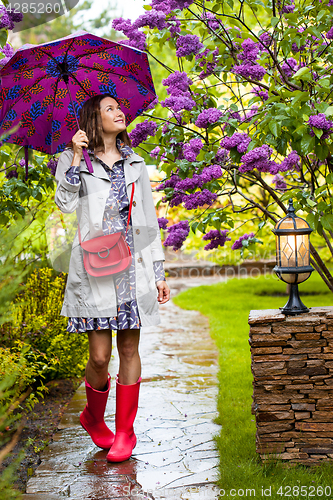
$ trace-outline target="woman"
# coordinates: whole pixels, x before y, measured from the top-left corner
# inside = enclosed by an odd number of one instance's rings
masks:
[[[125,117],[118,102],[109,94],[94,96],[84,103],[80,113],[80,129],[72,138],[72,146],[67,147],[59,158],[56,174],[57,188],[54,200],[62,212],[70,213],[76,210],[82,241],[125,230],[129,211],[129,203],[133,183],[135,187],[130,221],[125,238],[131,250],[132,262],[128,269],[117,275],[94,277],[86,272],[83,262],[83,255],[77,232],[73,242],[67,283],[61,315],[69,317],[67,332],[87,332],[89,340],[89,358],[85,373],[87,404],[80,418],[81,424],[97,446],[108,450],[107,461],[120,462],[129,458],[136,443],[133,425],[137,411],[141,374],[141,364],[138,349],[141,326],[152,326],[160,323],[158,304],[164,304],[169,300],[170,292],[164,276],[163,263],[165,259],[147,169],[143,159],[131,150],[131,143],[126,130]],[[104,422],[104,414],[110,387],[110,377],[108,370],[112,347],[112,330],[117,330],[117,346],[120,360],[119,371],[116,381],[116,401],[115,436]],[[94,172],[89,173],[81,151],[87,146]]]

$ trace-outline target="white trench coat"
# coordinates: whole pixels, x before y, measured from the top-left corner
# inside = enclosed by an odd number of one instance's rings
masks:
[[[147,168],[143,158],[134,153],[124,160],[124,170],[128,199],[130,200],[133,182],[135,186],[131,216],[133,232],[136,287],[136,297],[140,319],[143,327],[157,325],[161,322],[159,313],[158,292],[156,286],[153,265],[154,261],[164,261],[165,257],[161,242],[160,233]],[[108,196],[111,182],[103,167],[93,155],[90,156],[94,172],[89,174],[84,158],[80,161],[80,183],[75,185],[71,184],[66,180],[65,172],[71,166],[74,153],[72,149],[66,148],[59,157],[55,178],[57,183],[55,202],[62,212],[69,213],[76,211],[77,219],[80,225],[82,241],[103,235],[102,223],[105,206]],[[69,317],[75,317],[92,318],[117,316],[117,301],[115,288],[112,275],[97,278],[89,275],[86,271],[83,264],[83,252],[76,232],[73,242],[70,260],[68,277],[61,315]]]

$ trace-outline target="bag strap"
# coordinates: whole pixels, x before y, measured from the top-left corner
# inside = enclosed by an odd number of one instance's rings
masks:
[[[128,227],[131,214],[133,200],[134,192],[134,183],[133,181],[132,187],[132,191],[131,195],[129,211],[127,223],[126,230],[125,234],[127,234]],[[82,242],[81,240],[81,236],[79,222],[78,225],[78,232],[79,240],[80,246]]]

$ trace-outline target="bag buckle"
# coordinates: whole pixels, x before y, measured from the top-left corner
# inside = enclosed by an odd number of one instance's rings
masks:
[[[97,252],[98,256],[102,259],[104,259],[108,257],[110,252],[108,251],[110,250],[106,247],[105,246],[103,250],[103,248],[99,251]],[[107,255],[104,257],[103,257],[99,254],[102,252],[104,252],[107,251]]]

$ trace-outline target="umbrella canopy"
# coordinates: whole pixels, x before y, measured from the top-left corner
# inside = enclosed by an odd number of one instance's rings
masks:
[[[26,44],[20,48],[0,71],[0,136],[19,123],[20,128],[3,141],[26,147],[26,169],[28,147],[49,154],[62,152],[79,127],[78,114],[85,101],[96,94],[110,94],[118,99],[125,114],[127,125],[143,112],[156,97],[154,86],[151,75],[147,54],[134,48],[105,39],[84,31],[80,31],[63,38],[40,45]],[[86,160],[90,158],[84,148],[83,153]]]

